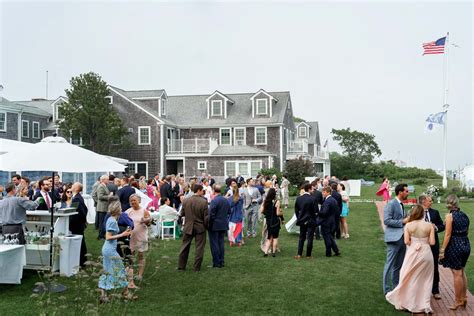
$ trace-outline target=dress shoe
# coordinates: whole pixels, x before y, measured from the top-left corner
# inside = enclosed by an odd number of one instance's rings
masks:
[[[299,260],[301,259],[301,256],[300,255],[296,255],[295,257],[294,255],[294,259]]]
[[[334,255],[338,257],[342,255],[341,254],[340,252],[336,252],[338,253],[334,253],[336,254]]]
[[[439,293],[435,293],[434,295],[433,293],[433,298],[437,300],[440,300],[441,299],[441,295]]]
[[[313,256],[306,256],[306,259],[309,260],[313,260]]]

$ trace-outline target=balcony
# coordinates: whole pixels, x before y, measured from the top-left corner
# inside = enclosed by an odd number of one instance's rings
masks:
[[[168,139],[168,154],[197,154],[195,153],[209,154],[216,149],[218,145],[217,140],[212,138],[202,139],[195,138],[193,139]]]
[[[315,161],[318,160],[329,160],[329,153],[321,148],[322,147],[318,145],[314,145],[314,151],[309,149],[309,145],[307,140],[303,139],[304,140],[299,140],[289,141],[287,147],[287,159],[294,159],[299,157],[303,157],[308,158]]]

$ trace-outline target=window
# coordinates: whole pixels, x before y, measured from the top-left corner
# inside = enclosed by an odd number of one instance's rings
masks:
[[[77,145],[82,146],[82,137],[80,137],[79,133],[78,133],[73,130],[73,131],[70,132],[70,143],[74,145]]]
[[[266,99],[257,99],[256,102],[256,114],[259,115],[264,115],[268,114],[267,108],[268,102],[268,100]]]
[[[32,123],[32,138],[39,139],[40,137],[40,124],[41,123],[33,121],[35,122]]]
[[[22,120],[22,137],[25,138],[29,138],[29,121],[25,120]]]
[[[258,174],[262,167],[262,160],[256,161],[225,161],[225,166],[224,164],[225,170],[224,169],[225,175],[235,176],[238,172],[243,178],[253,177]]]
[[[150,145],[151,143],[151,127],[149,126],[139,126],[138,129],[138,144],[141,145]]]
[[[206,170],[207,168],[207,161],[198,161],[197,165],[197,169],[200,170]]]
[[[7,116],[6,112],[0,112],[0,131],[2,131],[6,132],[7,122],[6,123]]]
[[[255,127],[255,144],[258,145],[266,145],[267,143],[267,128],[265,127]]]
[[[220,131],[220,145],[231,145],[231,128],[221,128]]]
[[[166,104],[167,100],[165,99],[161,99],[161,115],[164,116],[166,115]]]
[[[63,119],[64,117],[64,110],[62,106],[61,107],[62,103],[58,103],[55,105],[56,111],[56,119],[57,121]]]
[[[137,173],[141,176],[146,176],[144,177],[148,178],[148,162],[144,161],[140,162],[130,162],[127,164],[127,168],[125,169],[125,173],[131,175]]]
[[[104,98],[108,99],[108,104],[112,105],[113,103],[113,96],[107,96]]]
[[[211,116],[222,116],[222,100],[214,100],[212,101],[211,102]]]
[[[246,145],[246,128],[234,128],[234,132],[235,142],[234,140],[235,145],[240,145],[238,146],[245,145]]]
[[[299,137],[304,138],[308,137],[307,136],[307,130],[306,126],[300,126],[298,129],[298,131]]]

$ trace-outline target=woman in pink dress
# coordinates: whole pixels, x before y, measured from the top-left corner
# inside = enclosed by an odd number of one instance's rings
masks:
[[[132,194],[129,199],[131,207],[126,212],[128,216],[132,219],[134,223],[134,228],[130,240],[130,249],[132,253],[132,257],[138,254],[138,276],[137,278],[140,282],[142,280],[145,264],[144,252],[148,250],[148,226],[151,221],[151,217],[148,211],[140,206],[141,198],[136,194]],[[133,281],[133,267],[129,271],[129,277],[132,277]]]
[[[383,182],[380,187],[376,193],[377,196],[382,196],[384,202],[388,202],[390,199],[390,186],[389,181],[386,176],[383,179]]]
[[[412,211],[409,220],[404,229],[404,240],[407,247],[402,267],[400,273],[400,281],[397,287],[392,291],[386,294],[387,301],[394,305],[397,310],[407,310],[413,313],[431,313],[431,293],[434,274],[434,264],[433,257],[430,245],[435,245],[435,232],[432,224],[424,221],[424,208],[420,205],[416,205]]]
[[[148,179],[146,188],[146,192],[148,196],[152,201],[149,203],[147,209],[150,210],[158,210],[159,206],[159,198],[157,195],[158,188],[153,185],[153,179]]]

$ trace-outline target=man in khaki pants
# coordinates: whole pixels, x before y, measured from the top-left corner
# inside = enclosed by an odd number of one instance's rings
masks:
[[[183,241],[179,256],[178,270],[185,270],[188,258],[192,240],[196,238],[195,253],[194,271],[200,271],[206,242],[206,231],[208,224],[208,205],[207,200],[203,197],[204,193],[202,185],[195,184],[193,189],[194,195],[184,200],[182,207],[182,213],[185,217],[184,221],[185,221],[183,232]]]

